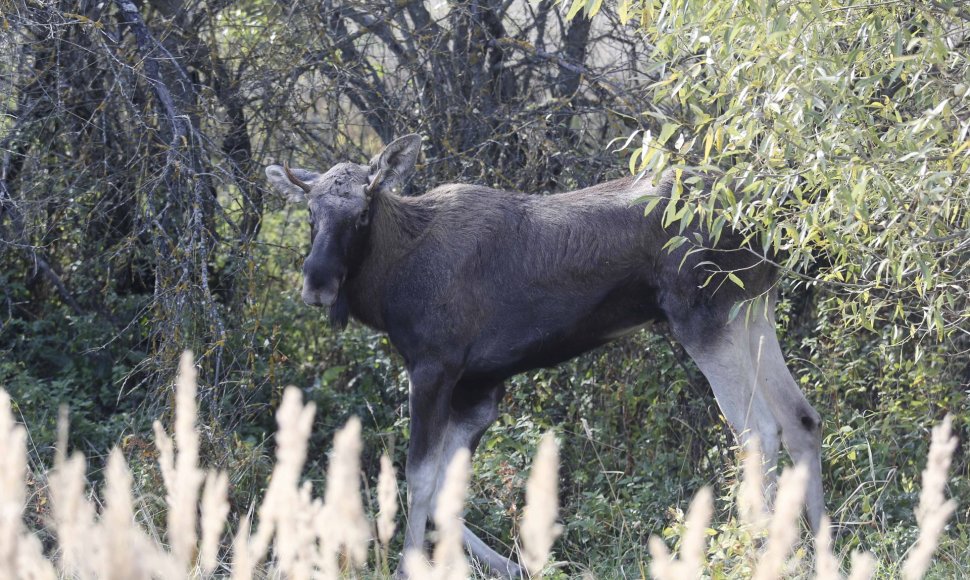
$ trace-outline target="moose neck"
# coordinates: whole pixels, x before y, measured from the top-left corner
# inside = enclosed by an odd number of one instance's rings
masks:
[[[370,231],[361,260],[346,281],[350,310],[353,316],[368,326],[385,331],[382,302],[387,289],[395,280],[396,267],[408,254],[421,236],[430,220],[432,209],[421,197],[405,197],[381,191],[372,202]]]

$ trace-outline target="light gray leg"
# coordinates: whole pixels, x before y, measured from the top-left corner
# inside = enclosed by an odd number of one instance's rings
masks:
[[[720,333],[716,340],[694,341],[681,341],[685,348],[710,383],[720,409],[744,446],[752,436],[757,436],[765,456],[779,447],[779,426],[760,391],[756,389],[758,373],[751,353],[749,332],[742,321],[735,320]]]
[[[748,330],[750,353],[756,376],[753,395],[764,412],[771,413],[770,408],[765,397],[765,390],[770,383],[769,366],[766,362],[765,345],[765,340],[759,333],[751,332],[750,326]],[[781,445],[780,431],[781,427],[776,421],[776,436],[768,440],[759,441],[762,454],[764,473],[763,485],[766,502],[769,507],[773,507],[777,484],[777,462]]]
[[[405,535],[404,554],[416,549],[423,553],[425,533],[428,519],[432,515],[440,453],[440,449],[430,453],[419,461],[409,460],[406,469],[406,478],[408,485],[408,514]]]
[[[428,519],[432,512],[439,469],[444,451],[446,430],[450,409],[449,404],[458,373],[448,371],[443,366],[429,364],[409,370],[410,388],[409,399],[411,430],[406,468],[406,477],[408,485],[408,513],[405,533],[404,554],[414,550],[424,553],[424,539]],[[403,578],[406,574],[403,557],[396,575]]]
[[[793,461],[807,466],[809,477],[806,493],[806,513],[809,524],[813,531],[818,531],[824,509],[823,492],[821,478],[821,418],[806,398],[789,371],[777,337],[773,309],[770,305],[766,312],[752,312],[750,323],[752,341],[761,343],[761,365],[763,372],[759,374],[759,386],[768,406],[781,428],[781,439]]]
[[[463,535],[464,543],[469,552],[488,567],[492,572],[506,578],[513,578],[515,579],[528,577],[526,570],[508,558],[501,555],[487,545],[470,530],[466,525],[463,529]]]
[[[500,387],[496,387],[482,398],[469,405],[465,401],[452,411],[449,419],[436,482],[435,496],[432,500],[432,506],[436,503],[438,491],[443,488],[445,473],[451,458],[460,448],[467,448],[473,453],[483,432],[498,418],[498,404],[503,392]],[[525,570],[510,559],[501,555],[490,547],[466,526],[463,526],[463,538],[466,549],[493,572],[507,578],[519,578],[525,576]],[[456,398],[462,394],[456,391]]]
[[[776,476],[775,470],[780,443],[780,426],[770,409],[759,377],[764,372],[763,355],[759,356],[759,350],[752,351],[752,339],[743,319],[736,319],[714,337],[706,336],[699,340],[681,340],[682,344],[710,383],[720,409],[737,436],[742,447],[748,449],[750,439],[756,436],[759,442],[764,463],[765,475],[763,482],[765,498],[771,504]]]

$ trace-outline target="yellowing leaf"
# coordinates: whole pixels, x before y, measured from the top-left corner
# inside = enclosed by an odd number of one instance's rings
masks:
[[[621,24],[625,25],[631,20],[632,16],[630,13],[630,8],[631,0],[622,0],[618,6],[618,14]]]
[[[646,27],[654,20],[654,2],[651,0],[645,0],[642,5],[641,16],[641,26]]]
[[[629,171],[632,175],[637,172],[637,160],[641,157],[642,148],[636,148],[632,153],[630,157],[629,166]]]
[[[586,0],[574,0],[566,16],[566,20],[572,20],[581,9],[583,9],[586,4]]]

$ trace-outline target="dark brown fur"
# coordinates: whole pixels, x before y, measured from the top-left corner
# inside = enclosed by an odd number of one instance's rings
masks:
[[[654,187],[651,177],[618,179],[594,187],[548,196],[534,196],[470,185],[444,185],[415,198],[398,195],[413,167],[421,141],[410,135],[392,143],[368,165],[339,164],[322,176],[304,171],[296,176],[312,186],[309,198],[313,235],[311,251],[304,264],[304,298],[309,304],[330,305],[333,323],[343,325],[349,316],[386,333],[405,361],[411,382],[411,431],[407,475],[413,495],[406,547],[417,547],[447,459],[460,446],[474,450],[485,429],[495,420],[505,378],[532,368],[558,364],[656,320],[664,320],[710,376],[718,379],[722,395],[737,409],[737,397],[753,386],[749,366],[728,372],[731,355],[724,359],[725,345],[740,345],[747,354],[749,338],[727,329],[730,309],[740,300],[771,294],[776,273],[770,264],[742,244],[738,235],[728,231],[715,246],[696,222],[682,232],[691,241],[670,252],[664,246],[679,230],[662,227],[661,218],[674,182],[668,173]],[[817,449],[818,416],[799,393],[783,364],[772,369],[789,390],[756,402],[766,434],[776,438],[781,429],[767,406],[796,406],[800,417],[808,417],[806,453]],[[299,196],[300,191],[273,165],[266,172],[279,190]],[[502,567],[502,558],[472,537],[468,546],[494,566]],[[645,218],[644,205],[659,196],[663,200]],[[732,271],[743,283],[743,289],[725,278]],[[735,417],[734,428],[746,430],[744,417]],[[761,339],[777,342],[773,329]],[[821,486],[815,494],[821,507]]]

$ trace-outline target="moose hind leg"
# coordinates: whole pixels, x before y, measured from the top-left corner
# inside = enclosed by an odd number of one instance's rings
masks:
[[[749,331],[742,321],[736,320],[721,329],[711,328],[706,321],[693,320],[694,324],[680,324],[671,326],[675,334],[710,383],[719,407],[743,448],[748,449],[751,438],[757,436],[764,460],[765,477],[764,481],[766,497],[770,500],[780,442],[781,427],[775,418],[761,390],[756,388],[759,372],[751,353]]]
[[[806,465],[809,475],[805,501],[806,513],[809,524],[814,532],[818,531],[824,507],[823,492],[821,477],[821,417],[808,401],[790,373],[777,338],[773,314],[770,308],[765,312],[753,312],[750,323],[752,344],[758,344],[760,353],[759,389],[772,413],[781,427],[781,438],[794,463]]]

